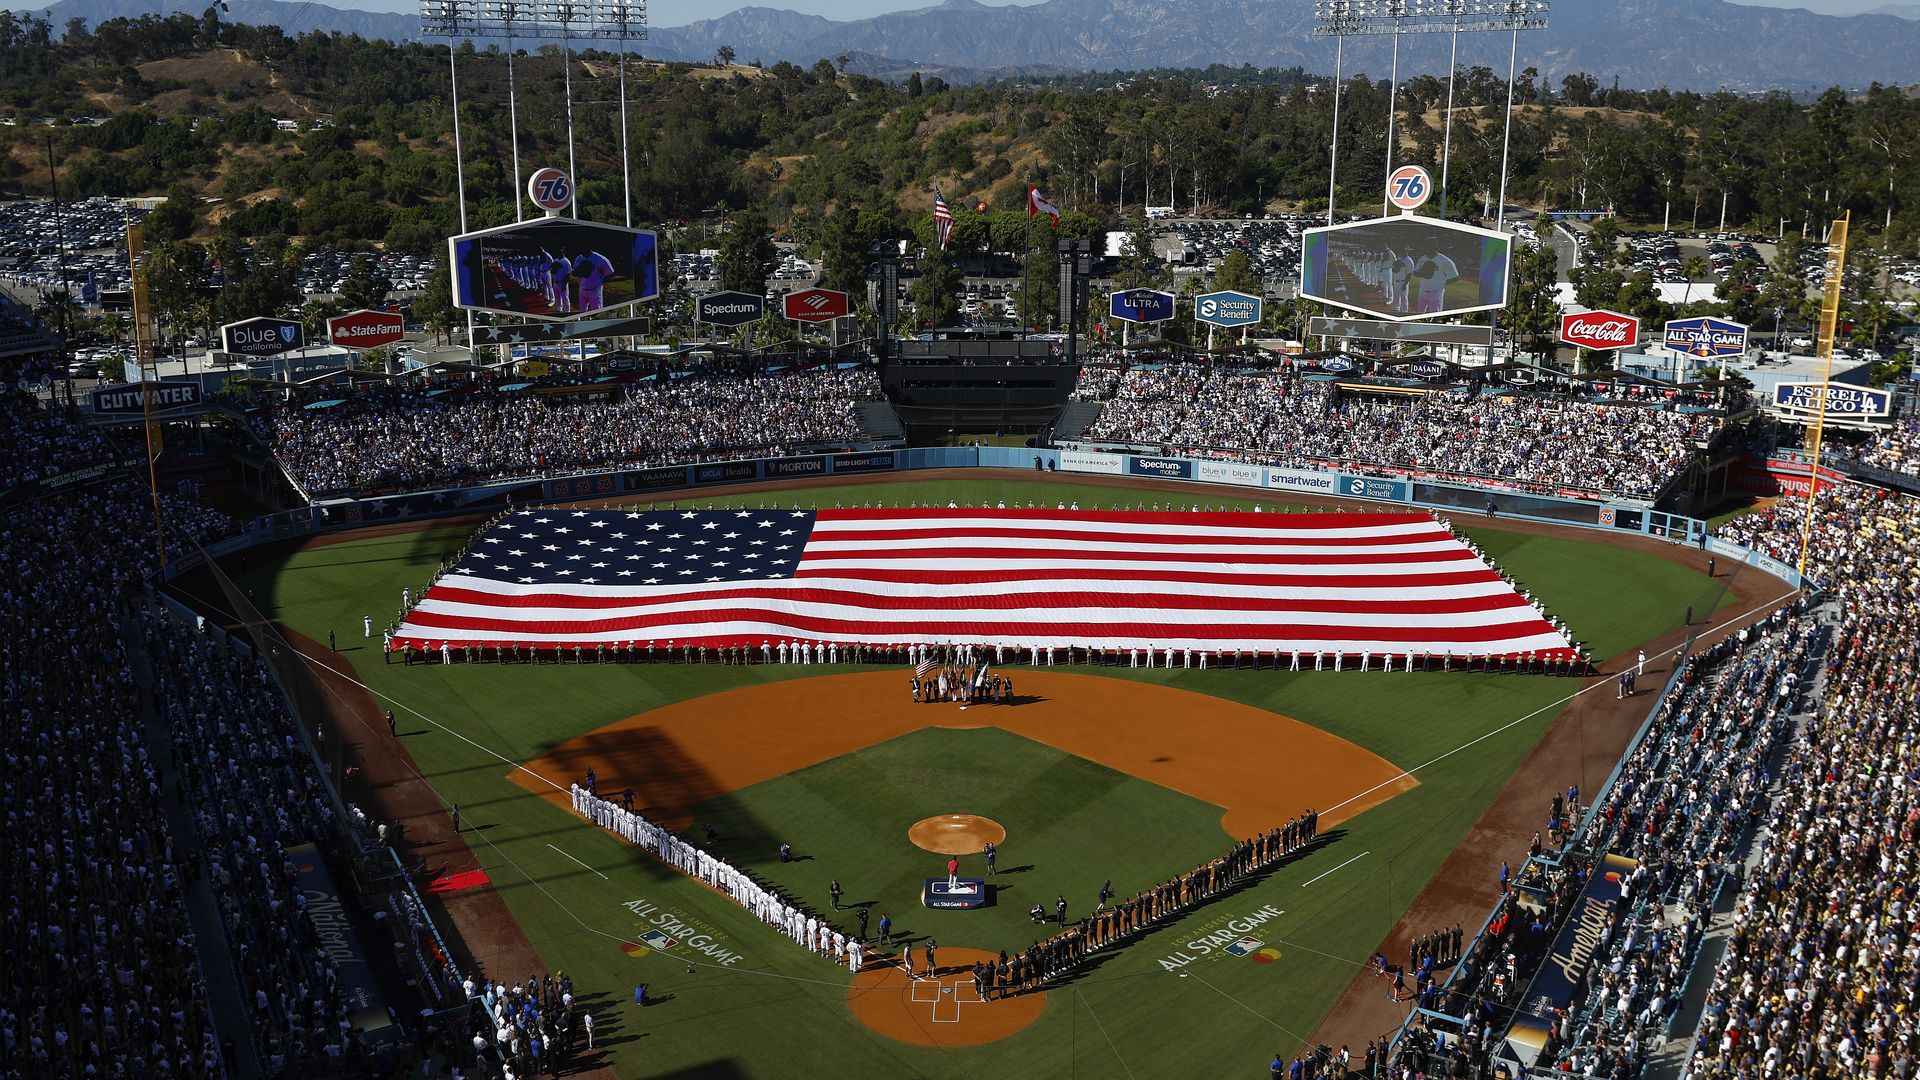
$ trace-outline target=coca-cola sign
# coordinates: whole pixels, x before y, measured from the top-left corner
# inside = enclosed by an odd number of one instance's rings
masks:
[[[1639,320],[1632,316],[1605,310],[1597,310],[1582,313],[1562,315],[1559,339],[1568,344],[1596,350],[1616,350],[1630,347],[1638,342]]]

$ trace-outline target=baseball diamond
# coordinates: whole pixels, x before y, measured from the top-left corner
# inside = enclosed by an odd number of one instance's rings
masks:
[[[365,721],[392,706],[406,759],[461,808],[465,856],[444,856],[435,873],[483,870],[486,882],[444,895],[474,956],[515,954],[602,985],[645,983],[648,1002],[620,1020],[647,1032],[648,1061],[711,1062],[705,1036],[744,1012],[855,1068],[949,1076],[989,1067],[1037,1077],[1104,1060],[1147,1072],[1178,1074],[1191,1054],[1139,1036],[1146,1016],[1189,1011],[1255,1042],[1269,1025],[1235,1000],[1305,1033],[1408,914],[1465,922],[1421,886],[1478,840],[1504,806],[1536,780],[1521,761],[1553,759],[1539,771],[1596,785],[1637,721],[1612,694],[1580,693],[1584,680],[1527,673],[1504,662],[1321,663],[1288,652],[1227,656],[1088,650],[1004,656],[982,642],[964,667],[959,649],[820,656],[703,649],[535,650],[506,661],[460,651],[330,653],[316,629],[382,594],[424,596],[474,534],[473,523],[335,534],[252,556],[234,571],[314,659],[343,738],[369,750],[389,737]],[[1457,540],[1599,659],[1668,647],[1686,604],[1744,616],[1774,595],[1757,574],[1707,583],[1691,549],[1513,521],[1451,520]],[[820,489],[792,482],[698,497],[700,515],[744,508],[1014,503],[1127,509],[1187,488],[1175,482],[999,477],[953,472],[905,482],[877,477]],[[982,908],[932,911],[919,905],[922,881],[946,879],[949,856],[989,890]],[[991,822],[996,862],[989,873],[980,838],[929,851],[911,833],[957,814]],[[747,1076],[782,1070],[788,1058],[746,1045],[726,1065]],[[369,800],[395,798],[420,781],[378,788],[379,772],[358,771],[346,785]],[[649,1074],[617,1044],[599,1059],[619,1075]],[[219,608],[230,600],[198,571],[181,583]],[[1261,518],[1339,519],[1266,501]],[[1252,511],[1255,503],[1206,491],[1207,511]],[[996,697],[972,685],[980,671],[1007,684]],[[946,695],[919,691],[944,671],[956,680]],[[1075,1031],[1107,1028],[1098,1054]],[[444,817],[415,812],[408,827],[429,830]],[[640,512],[681,512],[670,497]],[[677,1010],[691,1023],[654,1024]]]

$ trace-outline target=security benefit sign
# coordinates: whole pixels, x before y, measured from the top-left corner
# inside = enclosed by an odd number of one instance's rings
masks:
[[[1175,299],[1171,293],[1148,289],[1133,289],[1114,292],[1110,297],[1110,314],[1113,318],[1130,322],[1145,324],[1169,321],[1174,317]]]
[[[1262,318],[1262,298],[1233,290],[1225,290],[1198,295],[1195,299],[1195,318],[1199,323],[1222,328],[1235,328],[1259,323]]]
[[[602,312],[658,297],[657,238],[653,232],[565,218],[548,218],[460,235],[449,239],[453,299],[456,307],[532,318],[568,319]]]
[[[1837,383],[1825,384],[1824,410],[1821,405],[1823,384],[1818,382],[1782,382],[1774,386],[1774,403],[1782,412],[1804,414],[1808,417],[1823,411],[1829,417],[1882,417],[1890,414],[1891,396],[1888,391]]]
[[[1512,238],[1503,233],[1429,218],[1401,216],[1305,230],[1302,235],[1301,297],[1392,321],[1428,319],[1499,308],[1506,306]]]

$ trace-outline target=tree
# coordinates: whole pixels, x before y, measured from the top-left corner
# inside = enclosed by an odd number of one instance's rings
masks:
[[[910,74],[907,84],[907,93],[910,98],[918,99],[924,94],[924,87],[920,72],[916,70]]]
[[[1557,332],[1560,310],[1555,293],[1557,278],[1557,256],[1550,245],[1516,243],[1516,256],[1509,304],[1501,314],[1501,320],[1516,342],[1527,341],[1529,352],[1544,356]],[[1548,235],[1552,225],[1544,214],[1535,221],[1538,235]]]
[[[721,289],[759,294],[764,291],[775,262],[776,253],[764,215],[755,210],[741,210],[730,216],[728,230],[721,243],[716,263]]]
[[[349,309],[366,309],[382,307],[392,289],[392,281],[376,265],[369,255],[363,253],[354,256],[349,265],[349,270],[341,285],[340,294]]]
[[[1115,276],[1115,282],[1125,288],[1151,287],[1159,281],[1158,263],[1153,254],[1151,226],[1142,209],[1136,208],[1128,214],[1124,227],[1127,236],[1124,240],[1119,272]]]
[[[187,184],[176,184],[169,190],[167,199],[148,216],[142,224],[146,237],[153,242],[186,240],[196,228],[201,203],[197,193]]]
[[[1254,279],[1251,261],[1244,249],[1236,247],[1221,260],[1213,279],[1214,287],[1258,294],[1260,285]]]
[[[723,67],[731,65],[734,61],[736,53],[732,46],[723,44],[716,49],[715,60],[717,65]]]
[[[1708,275],[1710,267],[1706,258],[1698,253],[1687,256],[1682,263],[1682,273],[1688,285],[1683,297],[1683,306],[1690,304],[1694,284]]]
[[[450,279],[443,256],[436,256],[433,266],[427,275],[424,289],[414,298],[411,310],[412,317],[420,322],[434,337],[436,343],[445,342],[454,324],[455,310],[452,304]]]
[[[1742,259],[1735,262],[1724,280],[1716,287],[1716,297],[1725,315],[1732,320],[1746,324],[1758,321],[1760,289],[1763,281],[1763,267],[1755,260]]]

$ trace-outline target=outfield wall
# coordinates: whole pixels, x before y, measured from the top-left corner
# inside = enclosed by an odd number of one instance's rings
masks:
[[[1226,460],[1026,447],[960,446],[817,454],[672,465],[520,480],[362,499],[341,499],[254,520],[244,535],[208,548],[213,557],[254,544],[319,532],[466,513],[491,513],[506,506],[596,499],[635,501],[687,490],[774,480],[798,480],[963,468],[1019,469],[1049,475],[1122,476],[1346,499],[1373,505],[1405,506],[1528,520],[1612,532],[1623,531],[1702,546],[1725,558],[1735,558],[1799,587],[1801,577],[1787,565],[1706,535],[1706,522],[1629,503],[1606,503],[1429,480],[1374,476],[1331,470],[1283,468]],[[198,554],[170,563],[168,576],[198,564]]]

